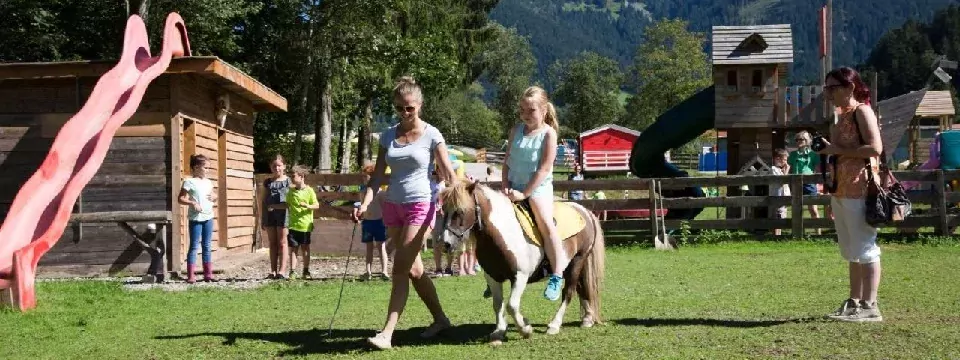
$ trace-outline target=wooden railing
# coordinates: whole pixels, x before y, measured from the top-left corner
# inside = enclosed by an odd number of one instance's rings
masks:
[[[479,163],[502,164],[505,162],[505,152],[494,152],[483,149],[479,149],[476,156],[476,161]],[[562,166],[572,167],[576,160],[576,153],[568,152],[562,156],[558,155],[555,161],[555,165]]]
[[[600,171],[625,171],[629,170],[629,162],[631,151],[627,150],[620,151],[583,151],[583,172]]]
[[[692,229],[716,229],[733,230],[756,229],[790,229],[792,234],[802,234],[803,229],[833,228],[833,221],[829,219],[812,219],[799,216],[807,205],[830,205],[830,195],[803,196],[802,191],[803,184],[816,184],[821,182],[820,175],[796,175],[780,176],[768,175],[764,176],[740,176],[657,179],[664,190],[679,189],[693,186],[738,188],[742,186],[775,186],[789,184],[792,196],[739,196],[662,198],[663,207],[669,210],[700,208],[744,208],[767,207],[771,209],[786,205],[795,216],[785,219],[736,218],[691,220],[665,220],[665,226],[673,230],[685,225]],[[960,224],[960,217],[947,211],[949,204],[960,202],[960,191],[947,191],[943,185],[950,181],[960,179],[960,170],[945,171],[911,171],[893,172],[899,181],[924,181],[926,191],[909,192],[908,196],[916,209],[929,206],[929,210],[918,211],[903,221],[895,223],[892,228],[911,230],[924,227],[933,227],[937,234],[949,234],[952,228]],[[610,200],[591,200],[577,201],[593,211],[633,209],[654,209],[652,199],[658,196],[649,190],[652,179],[622,180],[554,181],[554,189],[560,191],[567,191],[575,189],[590,190],[631,190],[645,192],[646,197]],[[652,220],[622,219],[604,222],[605,229],[635,230],[655,228]],[[930,187],[929,183],[941,185]]]
[[[708,212],[712,208],[737,209],[767,207],[771,211],[781,206],[787,206],[795,216],[786,219],[745,217],[684,220],[666,220],[663,225],[670,229],[678,229],[684,226],[690,229],[719,229],[730,230],[781,229],[790,230],[791,236],[802,234],[804,229],[833,228],[833,221],[829,219],[812,219],[799,216],[807,205],[829,205],[830,195],[803,196],[803,184],[816,184],[821,182],[820,175],[794,175],[780,176],[759,176],[691,177],[687,178],[553,181],[554,189],[560,195],[572,190],[584,190],[588,195],[595,191],[603,191],[610,197],[628,194],[626,198],[597,200],[593,199],[575,201],[598,214],[609,212],[650,214],[657,210],[652,199],[662,200],[662,206],[669,211],[681,209],[702,208]],[[948,191],[943,185],[953,180],[960,180],[960,170],[936,171],[902,171],[894,173],[899,181],[920,181],[927,184],[921,188],[933,190],[908,193],[915,209],[929,207],[890,227],[905,230],[932,227],[937,234],[947,234],[960,223],[960,216],[947,211],[950,204],[960,202],[960,191]],[[350,219],[353,202],[361,200],[358,185],[362,176],[355,174],[308,174],[307,183],[314,187],[321,202],[321,208],[315,211],[317,221]],[[668,191],[690,187],[724,187],[735,190],[742,186],[757,187],[776,186],[787,183],[791,189],[791,196],[738,196],[661,198],[650,189],[652,181],[658,181],[663,189]],[[612,231],[658,229],[653,218],[612,217],[602,223],[605,229]],[[256,183],[261,185],[266,175],[257,175]],[[499,188],[500,182],[484,183],[493,188]]]
[[[786,126],[819,125],[824,123],[826,111],[822,86],[791,86],[789,87],[780,87],[777,99],[777,106],[775,107],[777,124]]]
[[[505,152],[496,152],[488,151],[484,150],[482,158],[484,163],[497,164],[503,164],[505,161]],[[477,156],[478,162],[481,157],[479,151]]]

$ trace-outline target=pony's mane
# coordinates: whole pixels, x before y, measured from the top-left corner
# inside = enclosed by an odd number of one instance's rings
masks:
[[[439,193],[439,198],[442,204],[444,211],[464,211],[473,206],[473,200],[471,195],[467,188],[468,184],[466,181],[456,181],[453,185],[445,188]]]

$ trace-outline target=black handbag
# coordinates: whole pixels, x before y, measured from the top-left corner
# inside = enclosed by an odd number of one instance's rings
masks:
[[[873,227],[880,227],[891,224],[896,221],[903,221],[912,211],[912,205],[907,197],[905,189],[900,182],[896,180],[886,163],[885,152],[881,151],[879,173],[876,177],[871,168],[870,159],[865,159],[865,169],[867,173],[864,196],[865,204],[865,221]],[[865,144],[855,113],[853,119],[861,145]]]
[[[886,165],[881,164],[879,179],[868,168],[868,175],[867,188],[865,194],[865,210],[866,222],[872,226],[876,227],[880,227],[891,224],[896,221],[901,221],[911,214],[912,206],[901,183],[896,180]]]

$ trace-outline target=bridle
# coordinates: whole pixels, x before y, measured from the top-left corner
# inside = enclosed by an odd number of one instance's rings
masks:
[[[453,213],[447,214],[446,219],[444,225],[445,229],[450,232],[455,236],[462,242],[464,238],[475,226],[478,231],[482,231],[483,227],[482,220],[480,213],[480,208],[478,199],[475,193],[472,194],[475,204],[475,211],[476,221],[471,225],[462,231],[458,231],[452,228],[450,225],[452,218]]]

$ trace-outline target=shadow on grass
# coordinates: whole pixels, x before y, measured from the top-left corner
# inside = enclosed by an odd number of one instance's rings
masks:
[[[818,320],[815,318],[802,318],[782,320],[746,320],[724,319],[688,318],[648,318],[644,319],[632,318],[611,320],[611,322],[618,325],[631,326],[657,327],[662,326],[706,326],[719,327],[742,328],[770,327],[793,323],[802,323]]]
[[[367,345],[366,338],[376,335],[376,329],[334,329],[328,337],[328,329],[315,328],[311,330],[301,330],[282,332],[211,332],[179,335],[159,336],[154,338],[162,340],[176,340],[201,337],[219,337],[223,338],[222,346],[234,346],[238,340],[262,341],[283,344],[290,348],[278,352],[278,356],[321,354],[343,354],[359,351],[373,350]],[[486,341],[487,336],[495,327],[491,324],[464,324],[448,329],[434,339],[422,339],[419,335],[426,327],[422,327],[395,331],[393,339],[393,347],[404,346],[449,345],[470,344]]]

